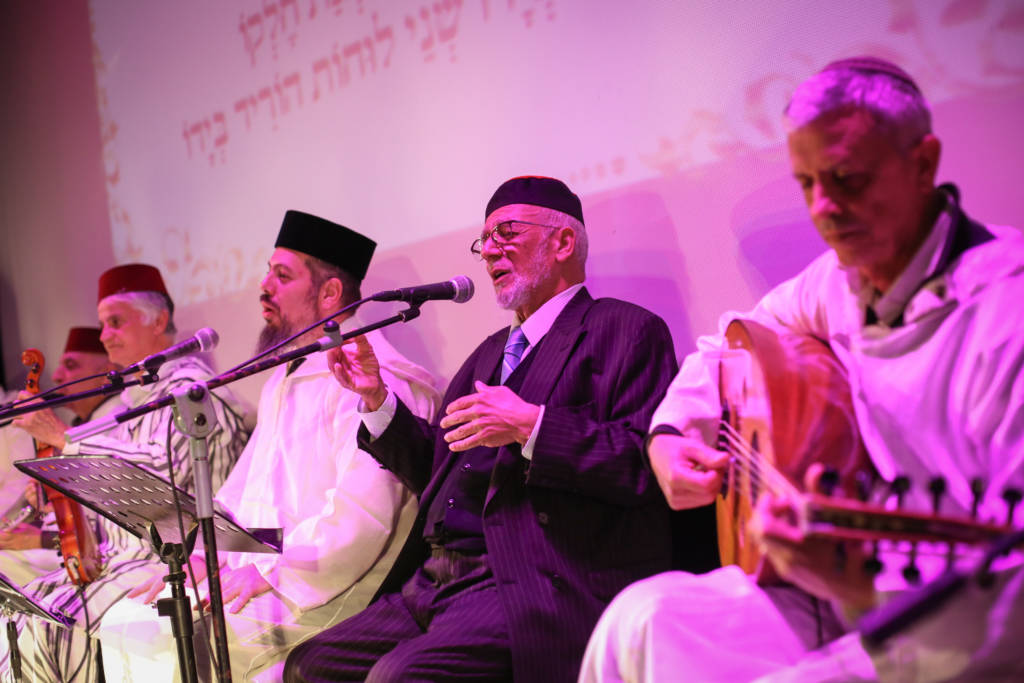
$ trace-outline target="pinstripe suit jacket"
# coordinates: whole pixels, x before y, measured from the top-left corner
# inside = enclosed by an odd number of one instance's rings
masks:
[[[678,369],[669,332],[663,320],[643,308],[615,299],[594,300],[584,288],[569,302],[539,346],[518,393],[525,401],[546,406],[532,461],[523,458],[518,443],[498,448],[483,512],[485,542],[511,636],[514,673],[516,681],[574,681],[589,634],[608,601],[630,582],[669,569],[671,554],[668,509],[642,454],[643,440],[653,412]],[[419,519],[380,593],[397,591],[423,562],[427,549],[423,539],[424,516],[454,460],[437,424],[450,401],[473,392],[473,381],[491,379],[501,358],[508,328],[487,338],[461,367],[447,390],[440,412],[431,423],[415,417],[401,403],[391,425],[372,443],[364,427],[360,432],[361,445],[421,496]]]

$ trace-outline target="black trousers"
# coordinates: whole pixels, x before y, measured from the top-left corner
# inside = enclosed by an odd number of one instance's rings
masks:
[[[322,681],[512,681],[512,671],[509,635],[493,575],[484,556],[468,556],[435,547],[431,557],[403,587],[401,592],[384,595],[365,610],[298,646],[288,657],[283,678],[289,683],[312,683]]]

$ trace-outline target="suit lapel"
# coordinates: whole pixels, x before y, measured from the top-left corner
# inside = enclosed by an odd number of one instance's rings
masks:
[[[595,302],[584,287],[570,301],[556,319],[537,350],[537,356],[533,358],[518,395],[525,401],[539,405],[546,402],[554,389],[571,354],[584,334],[583,321],[587,312]],[[522,458],[520,445],[516,444],[499,447],[485,502],[485,511],[493,497],[509,475],[520,470]]]
[[[509,328],[507,327],[489,337],[485,347],[481,352],[474,367],[472,379],[467,391],[471,393],[475,390],[473,385],[475,381],[489,382],[495,373],[504,351],[505,343],[509,333]]]
[[[474,364],[471,378],[468,384],[463,390],[463,395],[475,392],[474,384],[477,380],[487,383],[494,374],[503,352],[506,339],[508,335],[508,327],[490,336],[485,342]],[[447,450],[440,466],[432,476],[430,481],[420,497],[421,511],[425,512],[440,486],[447,476],[457,458],[453,451]]]
[[[556,319],[545,336],[520,390],[519,394],[522,399],[528,402],[538,404],[544,403],[552,392],[573,349],[584,332],[582,323],[586,313],[594,302],[584,287],[570,301]]]

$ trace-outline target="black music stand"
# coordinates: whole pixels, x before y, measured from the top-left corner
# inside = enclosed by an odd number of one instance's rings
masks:
[[[6,630],[9,648],[10,667],[14,680],[18,683],[22,682],[21,656],[18,641],[17,627],[13,617],[16,613],[24,614],[46,620],[67,628],[74,623],[74,619],[60,612],[50,611],[26,595],[5,576],[0,572],[0,614],[7,619]]]
[[[184,565],[199,539],[200,519],[193,496],[133,463],[113,456],[94,455],[84,456],[78,455],[19,461],[14,464],[21,471],[90,508],[141,539],[150,542],[161,560],[168,565],[169,573],[166,579],[171,588],[172,597],[157,601],[158,614],[170,617],[183,681],[190,683],[198,680],[192,636],[191,604],[184,588]],[[281,553],[282,529],[245,529],[218,511],[212,520],[217,549],[234,552]],[[185,538],[179,529],[175,492],[181,509]]]

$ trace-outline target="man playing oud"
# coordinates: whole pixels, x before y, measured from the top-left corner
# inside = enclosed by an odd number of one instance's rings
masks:
[[[939,501],[941,514],[968,517],[976,506],[981,518],[1005,521],[1024,482],[1024,333],[1015,314],[1024,298],[1024,239],[1018,230],[981,225],[963,213],[955,186],[935,184],[941,145],[931,130],[929,109],[916,83],[898,66],[873,58],[855,58],[833,63],[798,87],[785,112],[791,166],[818,231],[831,249],[794,278],[769,292],[746,317],[784,335],[810,336],[827,342],[848,376],[857,429],[880,481],[873,489],[878,499],[906,476],[911,488],[887,499],[926,513],[933,509],[932,491],[945,490]],[[1024,631],[1024,576],[1019,563],[996,573],[994,586],[986,590],[972,583],[941,610],[866,653],[854,628],[858,618],[919,577],[927,582],[945,568],[946,554],[881,557],[882,570],[864,544],[809,536],[800,525],[802,492],[792,489],[762,495],[750,527],[764,557],[791,586],[761,586],[733,565],[701,577],[680,573],[663,574],[629,588],[605,612],[588,646],[581,681],[671,680],[682,672],[691,680],[749,680],[764,676],[803,680],[904,677],[908,680],[1019,678],[1024,671],[1018,648]],[[715,448],[723,408],[710,355],[723,348],[722,336],[701,338],[655,413],[648,454],[670,506],[679,509],[707,504],[719,495],[730,456]],[[721,330],[736,316],[726,315]]]

